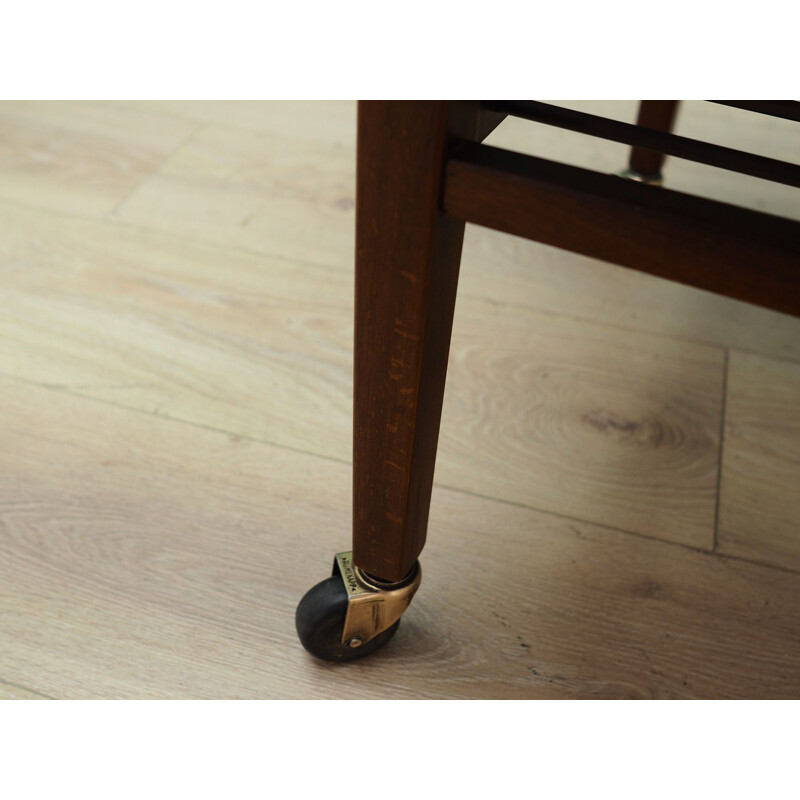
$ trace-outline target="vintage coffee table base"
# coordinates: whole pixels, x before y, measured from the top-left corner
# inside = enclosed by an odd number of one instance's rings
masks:
[[[296,620],[301,642],[316,658],[343,662],[372,653],[391,639],[420,581],[418,558],[425,542],[465,222],[471,222],[793,315],[800,315],[800,222],[657,187],[666,154],[796,187],[800,186],[800,166],[671,134],[677,101],[642,101],[636,126],[532,101],[370,101],[359,103],[357,163],[353,498],[353,553],[338,555],[333,576],[310,590],[298,605]],[[632,145],[627,179],[487,146],[482,141],[508,115]],[[800,121],[800,103],[789,101],[715,101],[754,112]]]

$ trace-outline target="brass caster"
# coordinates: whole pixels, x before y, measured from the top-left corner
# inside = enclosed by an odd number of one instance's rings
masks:
[[[619,177],[655,186],[663,186],[663,175],[660,173],[653,175],[648,175],[631,169],[627,169],[619,173],[618,172]]]
[[[337,553],[334,561],[332,577],[311,588],[299,603],[296,614],[296,625],[300,641],[308,652],[319,659],[337,662],[354,660],[370,654],[388,642],[397,630],[402,615],[410,603],[421,582],[421,571],[418,562],[405,579],[396,583],[385,582],[362,571],[352,562],[352,552]]]

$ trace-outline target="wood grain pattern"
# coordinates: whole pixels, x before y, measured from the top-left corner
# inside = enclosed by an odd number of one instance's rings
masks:
[[[2,372],[140,409],[349,461],[352,447],[352,277],[337,271],[181,243],[158,235],[7,207],[0,216],[0,336],[0,368]]]
[[[743,556],[779,566],[800,570],[800,364],[733,352],[730,356],[721,483],[720,518],[718,545],[720,552]]]
[[[36,207],[90,216],[100,216],[111,211],[145,178],[152,174],[161,164],[199,126],[194,122],[148,113],[134,114],[102,104],[73,102],[6,102],[0,103],[0,198]]]
[[[796,164],[800,162],[800,141],[795,123],[701,101],[682,101],[674,130],[675,134]],[[665,184],[668,188],[797,219],[800,215],[797,193],[792,187],[778,185],[671,157],[665,170]],[[629,149],[621,144],[598,140],[579,134],[509,118],[485,141],[489,144],[608,173],[618,173],[627,162]],[[636,120],[639,101],[559,101],[558,105],[631,123]]]
[[[676,124],[675,132],[685,136],[709,141],[796,164],[800,163],[800,139],[795,121],[772,118],[745,111],[695,101],[695,104],[683,103]],[[704,196],[795,219],[800,219],[800,203],[796,192],[791,187],[774,185],[762,180],[754,179],[739,180],[735,174],[671,158],[666,169],[670,186],[683,191],[698,190]],[[698,105],[702,106],[702,112],[694,107]]]
[[[507,308],[464,298],[458,300],[445,402],[437,477],[441,484],[700,547],[712,546],[723,374],[723,353],[718,349],[642,335],[633,337],[621,331],[516,309],[512,316]]]
[[[228,247],[233,246],[264,255],[286,257],[325,266],[337,266],[351,273],[354,258],[355,194],[355,149],[336,146],[311,140],[218,128],[204,128],[172,157],[155,176],[141,185],[120,207],[114,217],[122,221]]]
[[[467,225],[460,290],[464,294],[489,297],[504,303],[523,304],[615,325],[777,356],[800,359],[800,319],[794,318],[625,269],[512,236]],[[683,101],[675,129],[677,134],[800,164],[800,141],[795,123],[697,101]],[[623,145],[509,118],[488,138],[486,143],[609,173],[617,173],[628,157]],[[800,207],[795,190],[672,158],[666,170],[667,187],[793,218],[800,218]],[[637,112],[637,101],[570,101],[558,105],[633,123]]]
[[[629,330],[634,337],[640,331],[770,355],[800,360],[800,319],[585,257],[476,226],[467,225],[459,290],[462,296],[485,297],[506,305],[533,307],[561,315],[586,319]]]
[[[358,128],[353,450],[353,559],[363,570],[391,581],[401,581],[414,566],[425,543],[465,225],[440,213],[445,154],[452,138],[479,137],[481,117],[478,106],[442,101],[365,101],[359,103]]]
[[[800,187],[800,168],[791,163],[742,151],[738,149],[722,147],[711,142],[692,139],[671,133],[672,119],[677,101],[642,101],[637,123],[633,124],[567,108],[560,105],[528,100],[503,100],[499,101],[481,101],[483,107],[496,113],[507,113],[529,121],[574,131],[581,134],[622,143],[634,147],[630,170],[651,180],[659,179],[663,154],[795,187]]]
[[[0,610],[0,677],[57,697],[312,698],[783,697],[799,694],[800,624],[796,613],[800,576],[603,529],[456,492],[437,490],[431,522],[437,532],[426,550],[424,584],[392,644],[370,661],[339,668],[314,662],[297,646],[293,625],[294,604],[309,584],[328,571],[329,554],[347,538],[350,509],[348,466],[8,379],[0,379],[5,415],[13,424],[0,427],[0,470],[8,477],[0,486]]]
[[[0,700],[36,700],[53,699],[48,696],[31,689],[9,682],[4,681],[0,678]]]
[[[800,102],[788,100],[744,101],[730,101],[716,100],[711,102],[713,102],[762,114],[780,117],[787,120],[800,121]]]
[[[800,360],[800,321],[496,233],[468,227],[428,545],[423,553],[424,583],[393,643],[373,660],[341,669],[312,662],[297,644],[292,618],[298,598],[329,571],[331,555],[350,541],[353,207],[336,207],[337,186],[353,188],[354,150],[346,141],[346,113],[308,104],[287,111],[286,135],[268,107],[132,104],[0,104],[0,143],[13,135],[47,153],[75,152],[81,177],[73,182],[65,168],[33,167],[28,146],[3,149],[4,186],[15,188],[0,204],[0,373],[0,431],[0,696],[106,697],[509,698],[568,697],[799,697],[798,565],[790,521],[797,516],[793,363],[752,358],[744,351]],[[717,142],[783,157],[797,145],[782,129],[694,122],[690,103],[676,130],[701,139],[705,123]],[[136,183],[169,218],[167,225],[137,204],[138,221],[103,220],[134,152],[149,166],[175,152],[159,173],[136,171]],[[721,347],[732,347],[722,483],[720,555],[644,537],[663,536],[710,547],[723,368]],[[582,137],[560,143],[529,129],[522,143],[548,157],[549,145],[613,172],[624,164],[625,151],[596,153]],[[294,233],[250,231],[230,209],[258,212],[258,195]],[[777,210],[784,201],[755,186],[711,182],[717,192]],[[208,123],[196,151],[177,134]],[[603,108],[631,122],[636,107],[613,103]],[[489,138],[517,135],[509,119]],[[681,162],[671,159],[666,178],[671,186]],[[692,172],[688,189],[709,179]]]
[[[355,151],[356,101],[282,101],[278,100],[262,101],[201,101],[173,100],[169,101],[117,101],[109,104],[128,113],[132,111],[150,115],[172,116],[192,123],[219,128],[233,128],[253,133],[276,135],[283,139],[317,141],[333,148],[344,147]]]
[[[136,103],[135,111],[169,113],[185,120],[235,126],[242,130],[215,127],[203,131],[172,157],[155,178],[144,183],[114,218],[200,241],[339,267],[351,275],[354,256],[355,104],[290,104],[271,111],[272,104]],[[467,225],[460,293],[592,319],[610,324],[780,356],[800,357],[800,320],[496,232]],[[621,170],[629,154],[625,146],[508,118],[487,138],[488,143],[609,172]],[[794,190],[754,181],[672,159],[668,172],[668,186],[787,215],[798,208]],[[736,130],[751,151],[800,161],[800,146],[784,127],[792,123],[755,116]],[[747,113],[689,101],[682,112],[677,132],[731,146],[737,145],[726,116]],[[636,102],[570,103],[564,105],[633,122],[636,114]],[[759,326],[759,337],[748,334],[752,325]]]
[[[800,238],[800,222],[773,216],[575,167],[483,145],[466,144],[447,161],[443,205],[448,216],[578,252],[793,315],[800,316],[800,280],[797,275],[797,242]]]
[[[3,280],[0,287],[1,372],[143,410],[349,462],[352,454],[352,279],[341,272],[193,247],[107,225],[50,218],[42,222],[29,212],[9,210],[0,220]],[[437,479],[450,486],[706,548],[712,542],[723,359],[718,349],[612,329],[521,309],[512,314],[487,300],[459,299]]]

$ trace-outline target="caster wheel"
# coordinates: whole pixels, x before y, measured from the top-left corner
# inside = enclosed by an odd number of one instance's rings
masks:
[[[296,627],[301,643],[307,651],[318,659],[335,662],[351,661],[369,655],[387,643],[395,633],[400,623],[399,619],[392,626],[361,646],[351,647],[341,643],[348,600],[348,596],[341,577],[335,576],[323,581],[310,589],[299,603],[296,613]]]

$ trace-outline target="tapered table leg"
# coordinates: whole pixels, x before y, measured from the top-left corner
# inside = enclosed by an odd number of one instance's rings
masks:
[[[445,101],[423,102],[360,102],[358,116],[354,428],[353,555],[357,566],[386,580],[401,580],[413,566],[425,542],[464,228],[464,223],[446,217],[440,209],[445,154],[455,138],[474,140],[482,137],[480,114],[474,104]]]
[[[361,658],[384,646],[392,637],[422,578],[416,561],[425,541],[464,229],[465,225],[441,213],[445,157],[466,141],[482,140],[502,119],[504,115],[479,110],[478,104],[464,101],[406,102],[367,101],[359,104],[358,140],[354,424],[353,550],[336,554],[332,576],[311,588],[299,602],[295,617],[299,638],[306,650],[319,659],[337,662]]]
[[[637,125],[665,132],[671,132],[678,111],[679,101],[671,100],[664,101],[644,100],[640,102]],[[664,154],[638,147],[633,147],[630,154],[628,176],[649,183],[660,183],[662,179],[662,169],[666,158]]]

